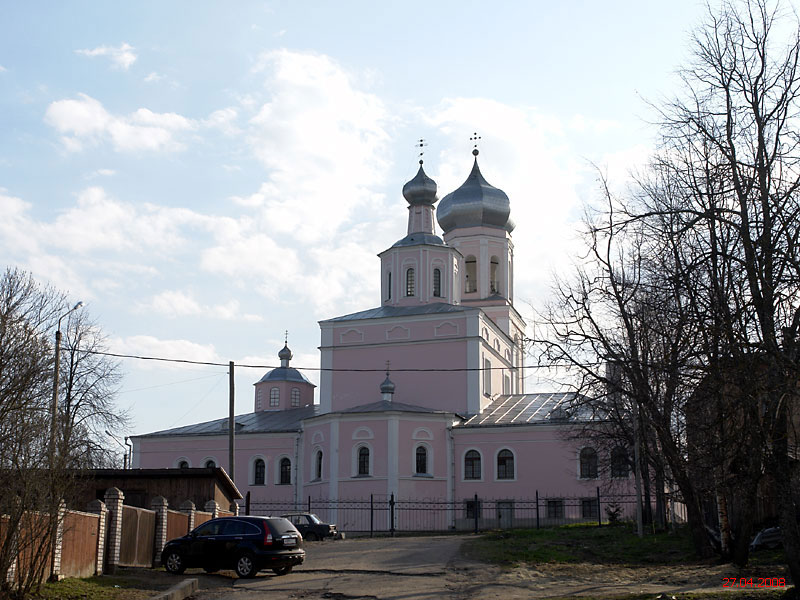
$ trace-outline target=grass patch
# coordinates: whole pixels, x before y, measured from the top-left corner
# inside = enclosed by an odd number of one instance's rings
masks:
[[[640,565],[670,565],[696,562],[690,538],[687,531],[681,530],[673,534],[669,533],[650,534],[640,539],[627,527],[564,527],[533,530],[516,530],[491,532],[465,543],[464,552],[467,557],[481,561],[504,565],[551,562],[567,563],[578,562]]]
[[[125,574],[97,576],[83,579],[69,578],[56,582],[43,584],[38,593],[32,596],[37,600],[143,600],[151,597],[158,591],[164,589],[173,583],[169,581],[161,581],[146,573],[130,576]]]

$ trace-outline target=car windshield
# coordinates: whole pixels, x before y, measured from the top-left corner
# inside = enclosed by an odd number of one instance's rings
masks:
[[[309,514],[308,517],[311,522],[315,524],[321,524],[322,522],[320,518],[315,514]]]

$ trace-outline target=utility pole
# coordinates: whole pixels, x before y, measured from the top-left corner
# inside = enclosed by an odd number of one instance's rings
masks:
[[[231,481],[235,480],[234,472],[235,466],[235,410],[234,403],[235,405],[234,367],[234,362],[230,360],[229,365],[229,474]]]

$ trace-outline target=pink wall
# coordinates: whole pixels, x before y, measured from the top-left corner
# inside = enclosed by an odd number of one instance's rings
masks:
[[[467,387],[466,374],[463,370],[450,373],[420,372],[403,372],[392,369],[415,368],[439,368],[443,369],[458,368],[467,362],[467,342],[463,340],[441,341],[435,343],[418,346],[398,344],[386,344],[381,347],[338,347],[333,355],[333,368],[338,369],[365,368],[372,369],[384,369],[387,360],[391,362],[390,377],[396,386],[394,401],[456,412],[464,412],[466,408]],[[332,409],[336,411],[381,400],[379,387],[385,376],[383,372],[356,373],[335,371],[331,377],[333,386]]]
[[[585,480],[579,478],[579,452],[582,445],[579,440],[567,438],[563,427],[547,425],[535,425],[529,427],[470,429],[454,430],[454,444],[456,460],[455,486],[457,498],[470,498],[476,493],[481,497],[498,499],[511,498],[534,498],[537,490],[541,496],[594,496],[597,486],[606,491],[613,484],[615,493],[630,491],[631,479],[611,481],[602,471],[600,478]],[[496,478],[496,454],[505,447],[513,452],[516,473],[514,480],[500,480]],[[482,455],[482,481],[465,480],[463,476],[464,455],[470,449],[478,449]],[[608,458],[601,455],[600,462]]]

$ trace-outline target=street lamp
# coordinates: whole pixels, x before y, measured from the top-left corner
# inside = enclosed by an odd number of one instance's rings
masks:
[[[59,382],[61,338],[62,336],[60,328],[61,321],[70,314],[83,306],[83,302],[79,300],[70,310],[65,313],[58,319],[57,330],[55,334],[55,357],[54,376],[53,395],[51,409],[51,427],[50,446],[51,468],[55,468],[55,455],[57,427],[58,394]]]
[[[123,448],[125,452],[123,456],[124,459],[123,464],[123,469],[127,471],[129,464],[129,451],[130,449],[128,439],[129,441],[129,436],[124,436],[125,444],[124,446],[117,437],[108,430],[105,430],[105,433],[115,441],[119,445]]]

